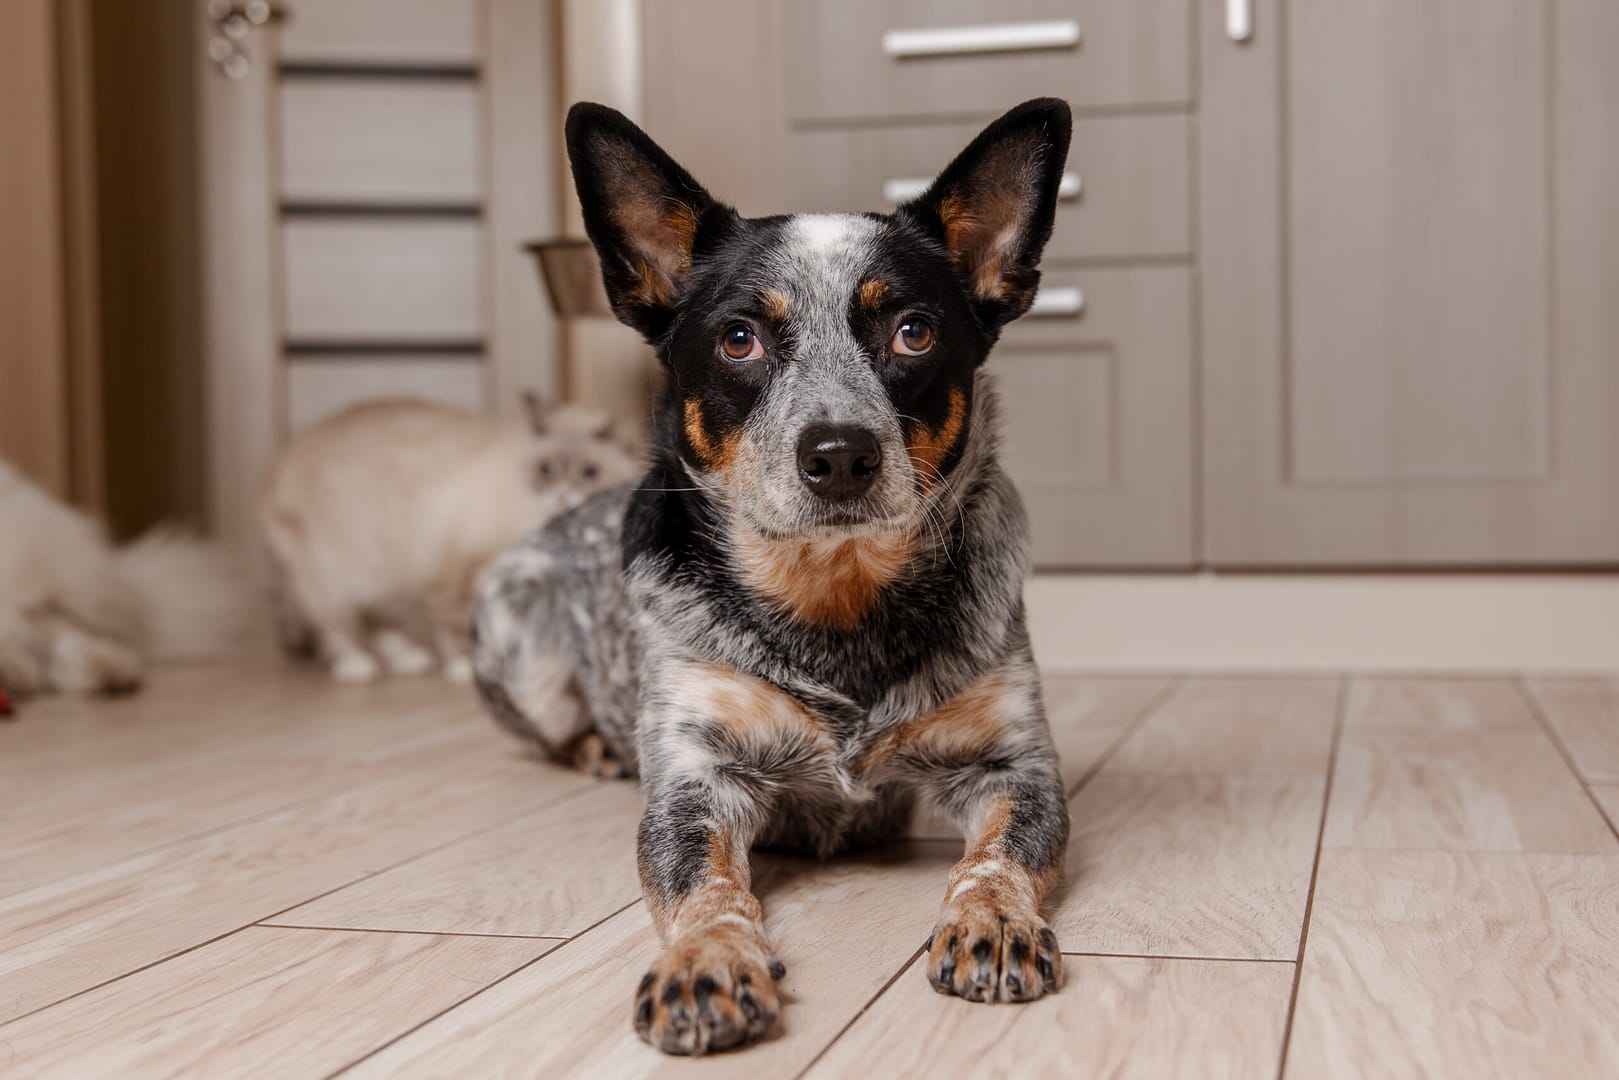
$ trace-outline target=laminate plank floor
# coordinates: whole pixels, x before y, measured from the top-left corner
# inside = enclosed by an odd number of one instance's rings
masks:
[[[662,1058],[632,1034],[633,990],[658,946],[635,881],[634,836],[641,801],[634,783],[595,781],[537,760],[493,729],[464,689],[428,679],[339,688],[308,671],[267,667],[166,669],[139,695],[114,701],[33,701],[0,730],[0,1076],[804,1076],[1594,1076],[1619,1074],[1619,684],[1607,679],[1296,676],[1048,675],[1046,696],[1074,817],[1066,880],[1047,913],[1065,950],[1066,984],[1058,995],[1027,1006],[976,1006],[933,993],[918,959],[961,844],[936,818],[920,816],[911,841],[830,862],[757,854],[754,882],[786,971],[781,1029],[761,1046],[699,1062]]]

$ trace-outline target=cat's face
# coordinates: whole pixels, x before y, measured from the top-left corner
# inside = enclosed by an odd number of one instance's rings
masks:
[[[529,486],[537,494],[551,498],[563,509],[578,505],[596,493],[618,486],[635,478],[642,470],[638,463],[621,446],[604,438],[567,434],[535,436],[527,465]]]

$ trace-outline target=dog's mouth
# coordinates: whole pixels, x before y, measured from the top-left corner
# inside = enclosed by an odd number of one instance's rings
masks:
[[[760,521],[755,514],[743,507],[741,515],[749,530],[768,540],[808,540],[853,539],[887,533],[907,527],[911,520],[887,512],[881,507],[856,503],[820,505],[812,507],[790,526]]]

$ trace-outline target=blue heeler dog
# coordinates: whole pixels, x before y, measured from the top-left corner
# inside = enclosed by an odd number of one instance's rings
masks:
[[[637,846],[645,899],[667,946],[638,988],[633,1021],[642,1038],[671,1053],[701,1053],[762,1038],[778,1018],[781,971],[750,888],[749,851],[754,845],[806,849],[824,856],[900,834],[920,796],[959,822],[969,841],[951,875],[926,964],[934,988],[975,1001],[1028,1001],[1058,989],[1060,949],[1039,910],[1061,867],[1069,820],[1028,639],[1021,590],[1029,560],[1023,506],[996,460],[995,399],[983,365],[1002,328],[1032,303],[1072,127],[1066,103],[1044,98],[1020,105],[986,128],[920,196],[889,214],[809,214],[747,219],[714,198],[628,119],[602,105],[576,104],[567,118],[566,141],[584,217],[616,314],[650,341],[665,367],[648,474],[634,487],[600,495],[506,554],[485,579],[474,627],[474,666],[483,701],[501,725],[598,774],[639,774],[647,803]]]

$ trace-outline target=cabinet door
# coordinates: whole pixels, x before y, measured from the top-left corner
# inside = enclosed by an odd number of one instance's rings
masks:
[[[1083,568],[1186,567],[1193,561],[1194,498],[1192,475],[1191,274],[1184,266],[1047,268],[1034,310],[1009,327],[987,363],[1001,388],[1001,461],[1021,493],[1029,514],[1036,566],[1045,569]]]
[[[1619,166],[1619,6],[1599,0],[1289,0],[1257,0],[1252,39],[1234,43],[1220,18],[1202,19],[1200,150],[1206,541],[1211,562],[1224,565],[1451,565],[1608,563],[1619,560],[1619,216],[1612,189]]]

